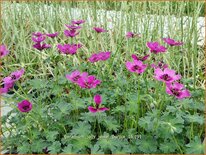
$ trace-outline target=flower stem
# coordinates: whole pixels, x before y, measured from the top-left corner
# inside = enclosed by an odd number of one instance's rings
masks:
[[[178,148],[181,153],[182,155],[183,153],[183,152],[176,139],[174,135],[173,134],[173,139],[176,144]]]

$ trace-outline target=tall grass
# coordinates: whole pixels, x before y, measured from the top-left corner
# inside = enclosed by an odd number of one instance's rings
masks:
[[[163,116],[167,116],[168,107],[172,109],[170,105],[174,106],[173,102],[165,92],[165,84],[159,84],[158,81],[153,80],[153,72],[148,68],[148,74],[137,75],[128,73],[125,66],[125,61],[131,61],[131,54],[137,54],[144,55],[144,53],[149,51],[146,45],[147,41],[157,41],[165,45],[161,38],[165,37],[169,37],[179,41],[183,41],[185,45],[176,47],[168,47],[168,51],[160,55],[155,55],[157,60],[161,59],[168,64],[170,68],[175,70],[183,76],[182,81],[191,90],[194,100],[186,100],[185,103],[190,103],[197,100],[194,104],[202,110],[199,103],[202,103],[202,97],[197,88],[204,88],[204,72],[205,64],[204,45],[199,45],[199,36],[198,21],[204,7],[204,2],[130,2],[126,1],[120,2],[52,2],[47,1],[43,2],[27,2],[18,3],[2,2],[2,43],[6,45],[11,53],[3,59],[2,70],[2,77],[8,76],[11,72],[23,67],[25,71],[21,84],[18,84],[18,90],[14,89],[15,97],[10,97],[5,95],[5,101],[12,102],[12,99],[16,103],[18,99],[30,99],[35,105],[32,113],[25,118],[31,123],[26,122],[28,127],[33,129],[33,125],[30,116],[37,117],[37,121],[33,121],[44,131],[50,128],[43,116],[47,115],[45,111],[53,110],[53,107],[58,106],[64,110],[64,106],[73,107],[70,113],[63,113],[53,111],[55,117],[57,113],[63,116],[61,120],[54,123],[61,126],[60,133],[64,127],[63,135],[70,131],[60,122],[66,121],[71,122],[77,122],[81,116],[90,119],[90,116],[85,111],[94,94],[100,93],[107,102],[108,107],[116,107],[111,110],[111,115],[108,115],[108,121],[113,125],[112,121],[118,121],[119,133],[127,133],[129,129],[137,129],[137,133],[145,134],[146,130],[140,125],[142,120],[150,114],[152,119],[154,114],[155,120],[161,120],[163,112],[165,112]],[[87,72],[95,76],[102,81],[101,85],[94,89],[90,90],[81,89],[72,84],[67,84],[66,74],[77,69],[82,72]],[[48,33],[59,31],[60,35],[56,38],[52,39],[48,38],[45,42],[52,44],[52,48],[41,52],[31,47],[33,43],[31,39],[31,34],[38,31]],[[66,38],[63,33],[65,29],[64,24],[69,24],[72,19],[82,19],[86,20],[79,34],[76,38]],[[63,44],[70,43],[81,43],[83,46],[76,55],[61,55],[55,46],[59,43]],[[187,133],[182,132],[183,138],[186,134],[191,140],[198,134],[202,139],[203,135],[203,124],[200,119],[200,125],[189,122],[186,126]],[[87,60],[92,54],[101,51],[111,51],[111,57],[106,62],[90,64]],[[188,144],[187,139],[185,143],[180,144],[182,140],[179,133],[172,137],[172,138],[181,153],[186,151],[182,150],[184,144]],[[183,115],[180,111],[179,107],[184,106],[181,100],[174,100],[178,105],[178,117],[174,117],[174,121],[183,125],[184,121],[180,119],[179,114]],[[125,39],[125,33],[129,31],[142,34],[140,38]],[[99,35],[91,29],[95,26],[103,27],[110,31]],[[100,122],[96,121],[93,125],[93,130],[98,129],[98,134],[102,135],[105,129],[101,126]],[[105,115],[101,113],[94,117],[96,120],[104,120]],[[190,114],[199,114],[198,108],[184,112]],[[10,142],[5,141],[5,147],[10,148]],[[153,123],[155,132],[158,127],[158,124]],[[16,104],[11,104],[11,107],[15,110]],[[65,120],[64,116],[69,116],[69,121]],[[155,61],[148,61],[148,66]],[[168,116],[168,125],[171,125],[170,120]],[[200,118],[195,116],[194,122]],[[71,92],[65,93],[67,88]]]
[[[164,61],[170,64],[171,68],[175,69],[185,77],[183,78],[191,79],[191,85],[204,87],[204,79],[203,75],[204,65],[204,53],[203,46],[197,46],[198,38],[197,19],[201,14],[202,10],[204,7],[204,2],[130,2],[124,1],[122,2],[60,2],[48,3],[44,6],[42,2],[18,3],[3,2],[2,7],[2,42],[8,45],[13,55],[12,57],[6,58],[10,65],[3,67],[3,72],[9,75],[9,71],[18,66],[25,66],[30,71],[28,75],[32,77],[35,74],[42,77],[54,71],[49,64],[43,66],[45,60],[49,60],[50,56],[58,57],[55,47],[53,49],[50,53],[45,52],[39,53],[32,49],[31,33],[37,31],[53,32],[56,31],[63,32],[65,23],[69,23],[70,20],[75,19],[86,19],[90,18],[89,24],[85,25],[82,35],[77,40],[85,45],[83,50],[88,57],[93,52],[101,50],[112,50],[119,59],[114,59],[112,63],[114,67],[117,61],[125,62],[125,58],[129,58],[132,52],[142,52],[148,50],[145,44],[148,41],[161,41],[160,38],[164,37],[167,31],[167,35],[177,40],[181,40],[185,43],[183,47],[176,47],[173,52],[165,54]],[[103,38],[97,38],[97,42],[101,45],[102,49],[98,49],[92,42],[88,42],[88,39],[92,37],[96,38],[98,36],[93,36],[92,29],[93,26],[101,26],[106,27],[112,23],[113,27],[109,33],[104,35]],[[126,31],[135,31],[142,34],[142,38],[133,42],[125,43],[123,42]],[[104,9],[117,11],[111,15],[106,12],[98,13],[98,9]],[[80,14],[77,16],[70,8],[75,7],[80,10]],[[63,33],[61,33],[60,37],[55,40],[55,45],[63,40],[59,39],[63,37]],[[65,65],[67,60],[65,59],[56,65]],[[78,59],[74,59],[74,64],[79,64]],[[168,30],[162,29],[166,23]],[[149,16],[148,14],[160,15],[158,16]],[[185,17],[183,16],[190,16],[190,19]],[[175,14],[176,20],[173,19]],[[56,71],[62,73],[64,71]],[[102,14],[100,20],[100,14]]]

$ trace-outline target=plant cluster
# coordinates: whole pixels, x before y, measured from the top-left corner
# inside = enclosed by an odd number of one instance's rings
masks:
[[[134,51],[130,55],[132,62],[125,56],[124,63],[120,61],[117,52],[114,53],[111,49],[104,51],[100,42],[102,35],[111,32],[101,27],[94,27],[92,31],[96,36],[97,42],[95,46],[102,50],[89,55],[84,55],[84,51],[86,44],[79,43],[76,37],[82,34],[81,29],[86,22],[85,20],[74,20],[69,24],[65,24],[64,34],[71,43],[58,43],[53,47],[52,39],[59,37],[59,32],[50,33],[36,32],[32,32],[33,49],[41,55],[43,60],[44,53],[55,47],[58,55],[54,57],[51,55],[49,59],[45,64],[53,67],[54,72],[65,68],[71,72],[63,74],[65,76],[50,74],[44,79],[37,78],[29,79],[29,76],[24,76],[28,71],[24,68],[19,69],[6,76],[2,79],[0,93],[4,96],[6,101],[4,101],[14,108],[2,118],[3,148],[13,153],[90,153],[92,154],[129,153],[203,153],[204,147],[203,143],[204,131],[204,106],[202,97],[204,90],[193,89],[185,79],[176,71],[170,68],[169,64],[162,61],[164,53],[171,52],[175,48],[183,45],[183,42],[176,41],[170,38],[162,38],[163,43],[155,41],[146,41],[145,46],[150,50],[143,53]],[[137,40],[145,35],[132,32],[127,32],[124,38],[128,42]],[[64,66],[58,65],[58,62],[67,58],[76,59],[82,63],[78,67],[70,62]],[[2,60],[9,55],[9,51],[5,45],[1,45],[0,50]],[[118,67],[122,70],[119,74],[116,70]],[[47,39],[51,42],[46,44]]]

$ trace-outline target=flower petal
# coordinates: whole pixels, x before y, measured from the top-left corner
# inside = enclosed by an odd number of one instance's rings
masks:
[[[97,109],[91,106],[89,106],[88,109],[90,112],[95,113],[97,112]]]
[[[98,111],[102,112],[107,111],[110,109],[105,107],[104,107],[102,108],[98,108]]]

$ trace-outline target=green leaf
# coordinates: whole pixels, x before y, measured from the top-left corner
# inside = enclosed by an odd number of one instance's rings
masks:
[[[143,128],[148,131],[151,131],[153,128],[153,124],[151,120],[153,119],[149,116],[145,116],[145,117],[139,119],[139,120],[138,124]]]
[[[48,149],[50,152],[48,153],[55,154],[56,154],[60,152],[61,150],[61,143],[57,141],[56,141],[52,143],[53,144],[49,146]]]
[[[117,132],[118,131],[118,127],[119,129],[120,127],[117,121],[110,117],[111,118],[107,117],[109,118],[105,119],[103,124],[104,124],[106,128],[110,131],[114,131]]]
[[[61,120],[62,118],[62,114],[60,110],[61,109],[56,109],[58,108],[54,109],[50,109],[50,113],[51,113],[53,118],[57,120]]]
[[[57,95],[61,94],[63,91],[63,87],[56,84],[54,84],[51,91],[52,94]]]
[[[158,111],[156,110],[152,110],[151,112],[147,112],[146,116],[139,119],[138,124],[147,131],[151,131],[155,130],[159,122],[159,119],[157,119],[158,117]]]
[[[131,153],[131,150],[130,145],[127,140],[123,139],[118,139],[117,137],[117,142],[118,140],[117,144],[118,144],[116,149],[111,151],[113,152],[111,153],[116,154],[127,154]],[[119,136],[121,136],[120,134]]]
[[[144,153],[155,153],[157,150],[157,141],[150,136],[142,136],[142,137],[139,141],[139,138],[136,143],[138,145],[138,149]]]
[[[84,101],[85,100],[83,100],[79,98],[73,98],[71,102],[72,104],[73,109],[86,109],[87,107]]]
[[[193,123],[197,123],[201,125],[205,124],[204,123],[204,116],[200,116],[197,114],[193,114],[195,115],[186,115],[185,117],[188,122]]]
[[[71,130],[71,134],[74,135],[79,135],[84,136],[92,134],[91,133],[91,128],[90,124],[89,124],[86,122],[78,122],[78,124]]]
[[[58,84],[66,84],[68,81],[65,76],[60,76],[62,77],[58,77]]]
[[[175,143],[171,141],[165,141],[165,142],[160,144],[160,150],[164,153],[175,153],[175,152],[177,148]]]
[[[109,134],[105,132],[104,133],[104,134],[98,138],[98,142],[97,143],[104,151],[109,150],[115,150],[117,148],[118,144],[117,145],[118,141],[115,139],[111,138]]]
[[[115,109],[112,109],[113,112],[122,112],[122,113],[126,111],[126,110],[125,106],[121,105],[122,106],[116,106]]]
[[[86,136],[87,137],[81,136],[77,137],[79,136],[76,137],[71,140],[71,142],[73,145],[74,151],[77,152],[78,152],[87,147],[90,147],[91,143],[91,138]]]
[[[48,87],[47,86],[48,81],[44,79],[32,79],[34,80],[30,80],[29,82],[33,89],[40,89]]]
[[[61,112],[65,114],[70,112],[72,109],[71,103],[67,103],[63,101],[61,102],[60,100],[58,104],[57,102],[57,105]]]
[[[42,151],[48,144],[45,140],[39,139],[38,140],[32,141],[32,145],[31,146],[32,150],[33,150],[38,153],[42,153]]]
[[[58,131],[47,131],[46,133],[46,137],[47,141],[51,141],[51,142],[55,141],[56,138],[58,134]]]
[[[193,141],[192,141],[188,144],[185,146],[187,147],[186,152],[188,154],[204,154],[204,150],[205,146],[204,143],[202,143],[200,138],[196,136],[195,137]]]
[[[96,115],[93,115],[95,114],[88,112],[84,112],[86,113],[81,113],[81,115],[80,119],[84,121],[86,121],[92,123],[96,122]]]
[[[186,109],[193,110],[199,110],[203,112],[204,112],[205,106],[205,105],[204,101],[195,101],[192,99],[183,99],[185,100],[181,100],[181,102],[180,102],[182,106]]]
[[[72,151],[73,147],[70,143],[69,145],[68,145],[65,147],[64,148],[62,154],[73,154],[75,152]]]
[[[184,120],[179,116],[172,116],[171,114],[167,113],[165,113],[162,117],[161,115],[160,125],[159,123],[158,131],[157,133],[163,137],[167,138],[168,137],[169,139],[170,135],[172,135],[176,133],[181,133],[184,127]]]
[[[97,144],[95,144],[95,145],[91,147],[91,154],[104,154],[104,151],[100,149],[102,148]]]
[[[24,143],[18,146],[17,149],[18,154],[28,154],[32,153],[31,146],[32,145],[27,142],[24,142]]]

